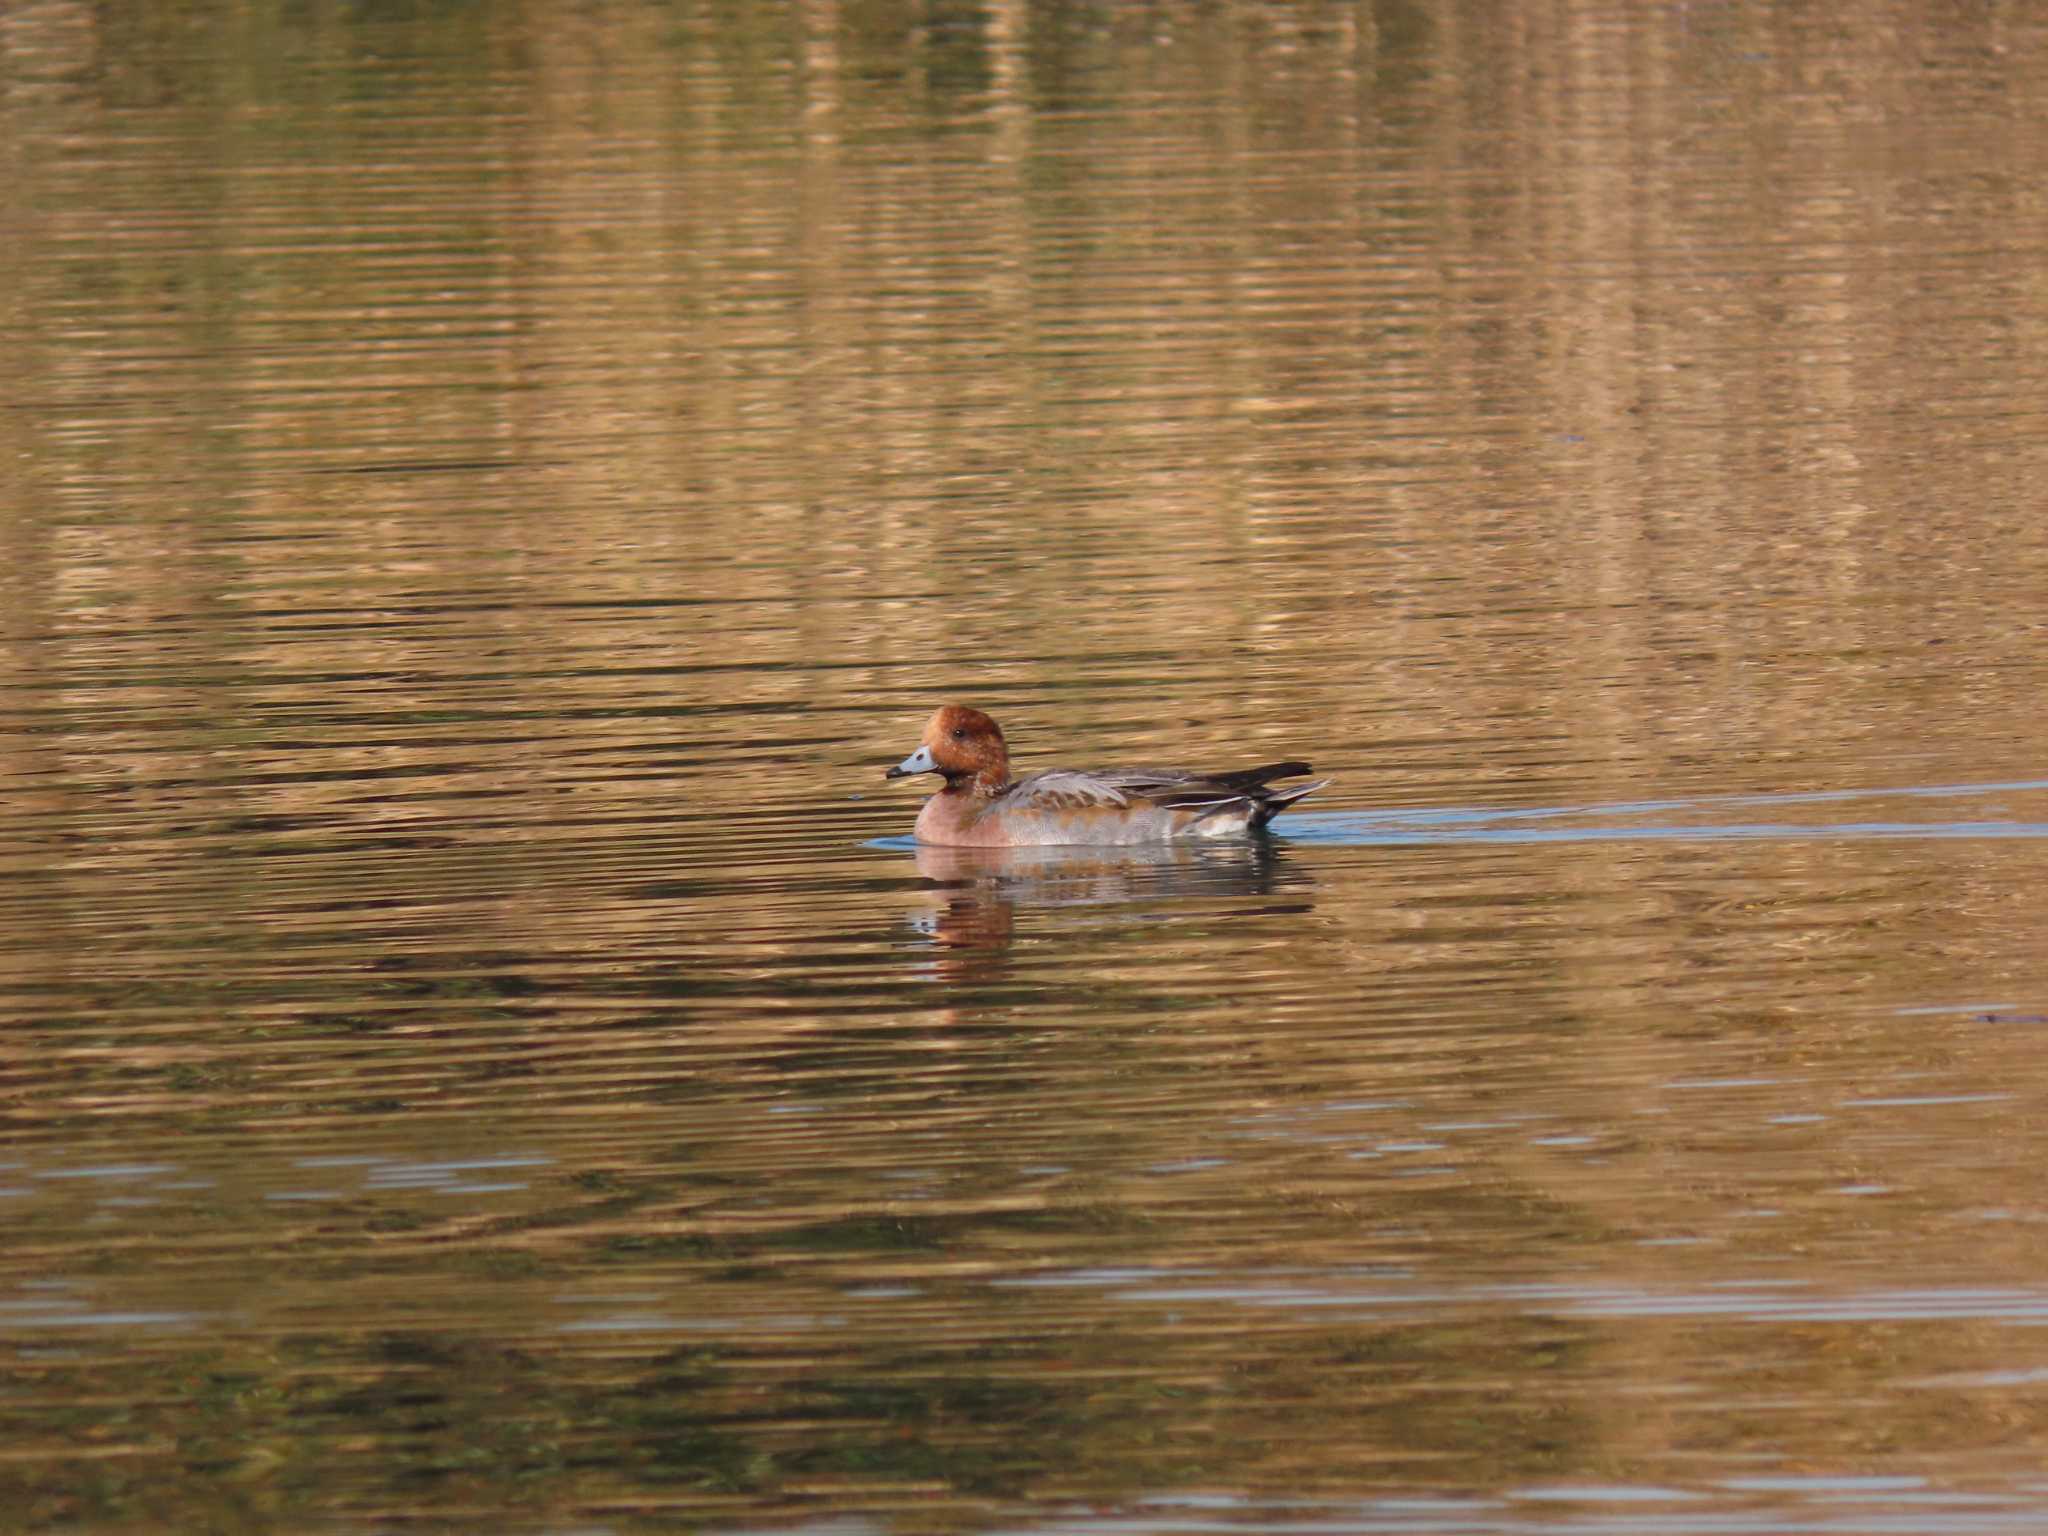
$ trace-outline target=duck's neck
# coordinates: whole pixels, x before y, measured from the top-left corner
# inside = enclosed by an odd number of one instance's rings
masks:
[[[992,800],[1007,787],[1007,775],[984,771],[977,774],[948,775],[942,795],[976,801]]]

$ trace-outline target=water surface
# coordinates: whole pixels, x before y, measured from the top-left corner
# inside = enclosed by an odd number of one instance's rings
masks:
[[[0,428],[0,1262],[0,1503],[30,1530],[2035,1531],[2048,1516],[2042,1104],[2048,1102],[2043,587],[2042,29],[2014,11],[1353,5],[595,8],[573,25],[507,8],[260,9],[36,5],[0,18],[0,135],[10,168],[0,329],[11,364]],[[1336,782],[1256,846],[986,857],[910,845],[918,788],[880,779],[943,699],[997,713],[1021,764],[1309,757]]]

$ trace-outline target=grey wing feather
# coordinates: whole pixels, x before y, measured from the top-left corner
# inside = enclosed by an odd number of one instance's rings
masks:
[[[1004,792],[1004,798],[1022,808],[1053,810],[1069,810],[1097,807],[1121,808],[1130,804],[1121,775],[1105,776],[1070,770],[1049,770],[1025,777]]]

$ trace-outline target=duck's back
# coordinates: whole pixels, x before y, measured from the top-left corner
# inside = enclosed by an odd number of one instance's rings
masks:
[[[1171,767],[1142,767],[1097,771],[1049,769],[1014,782],[988,802],[962,830],[995,845],[1144,843],[1186,837],[1231,837],[1264,827],[1278,812],[1321,784],[1271,790],[1269,780],[1308,773],[1308,763],[1292,761],[1221,774]]]

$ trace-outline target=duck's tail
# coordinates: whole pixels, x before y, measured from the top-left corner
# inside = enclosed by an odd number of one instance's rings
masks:
[[[1268,780],[1307,774],[1312,770],[1308,762],[1290,761],[1245,771],[1231,778],[1248,780],[1242,791],[1253,806],[1247,821],[1247,830],[1262,830],[1278,813],[1332,782],[1327,778],[1302,785],[1271,789]]]
[[[1200,810],[1198,821],[1221,815],[1233,816],[1241,807],[1245,812],[1244,828],[1248,831],[1259,831],[1283,810],[1331,782],[1327,778],[1305,785],[1274,789],[1269,781],[1307,774],[1312,771],[1307,761],[1291,760],[1243,770],[1202,776],[1198,782],[1176,792],[1165,802],[1180,810]]]

